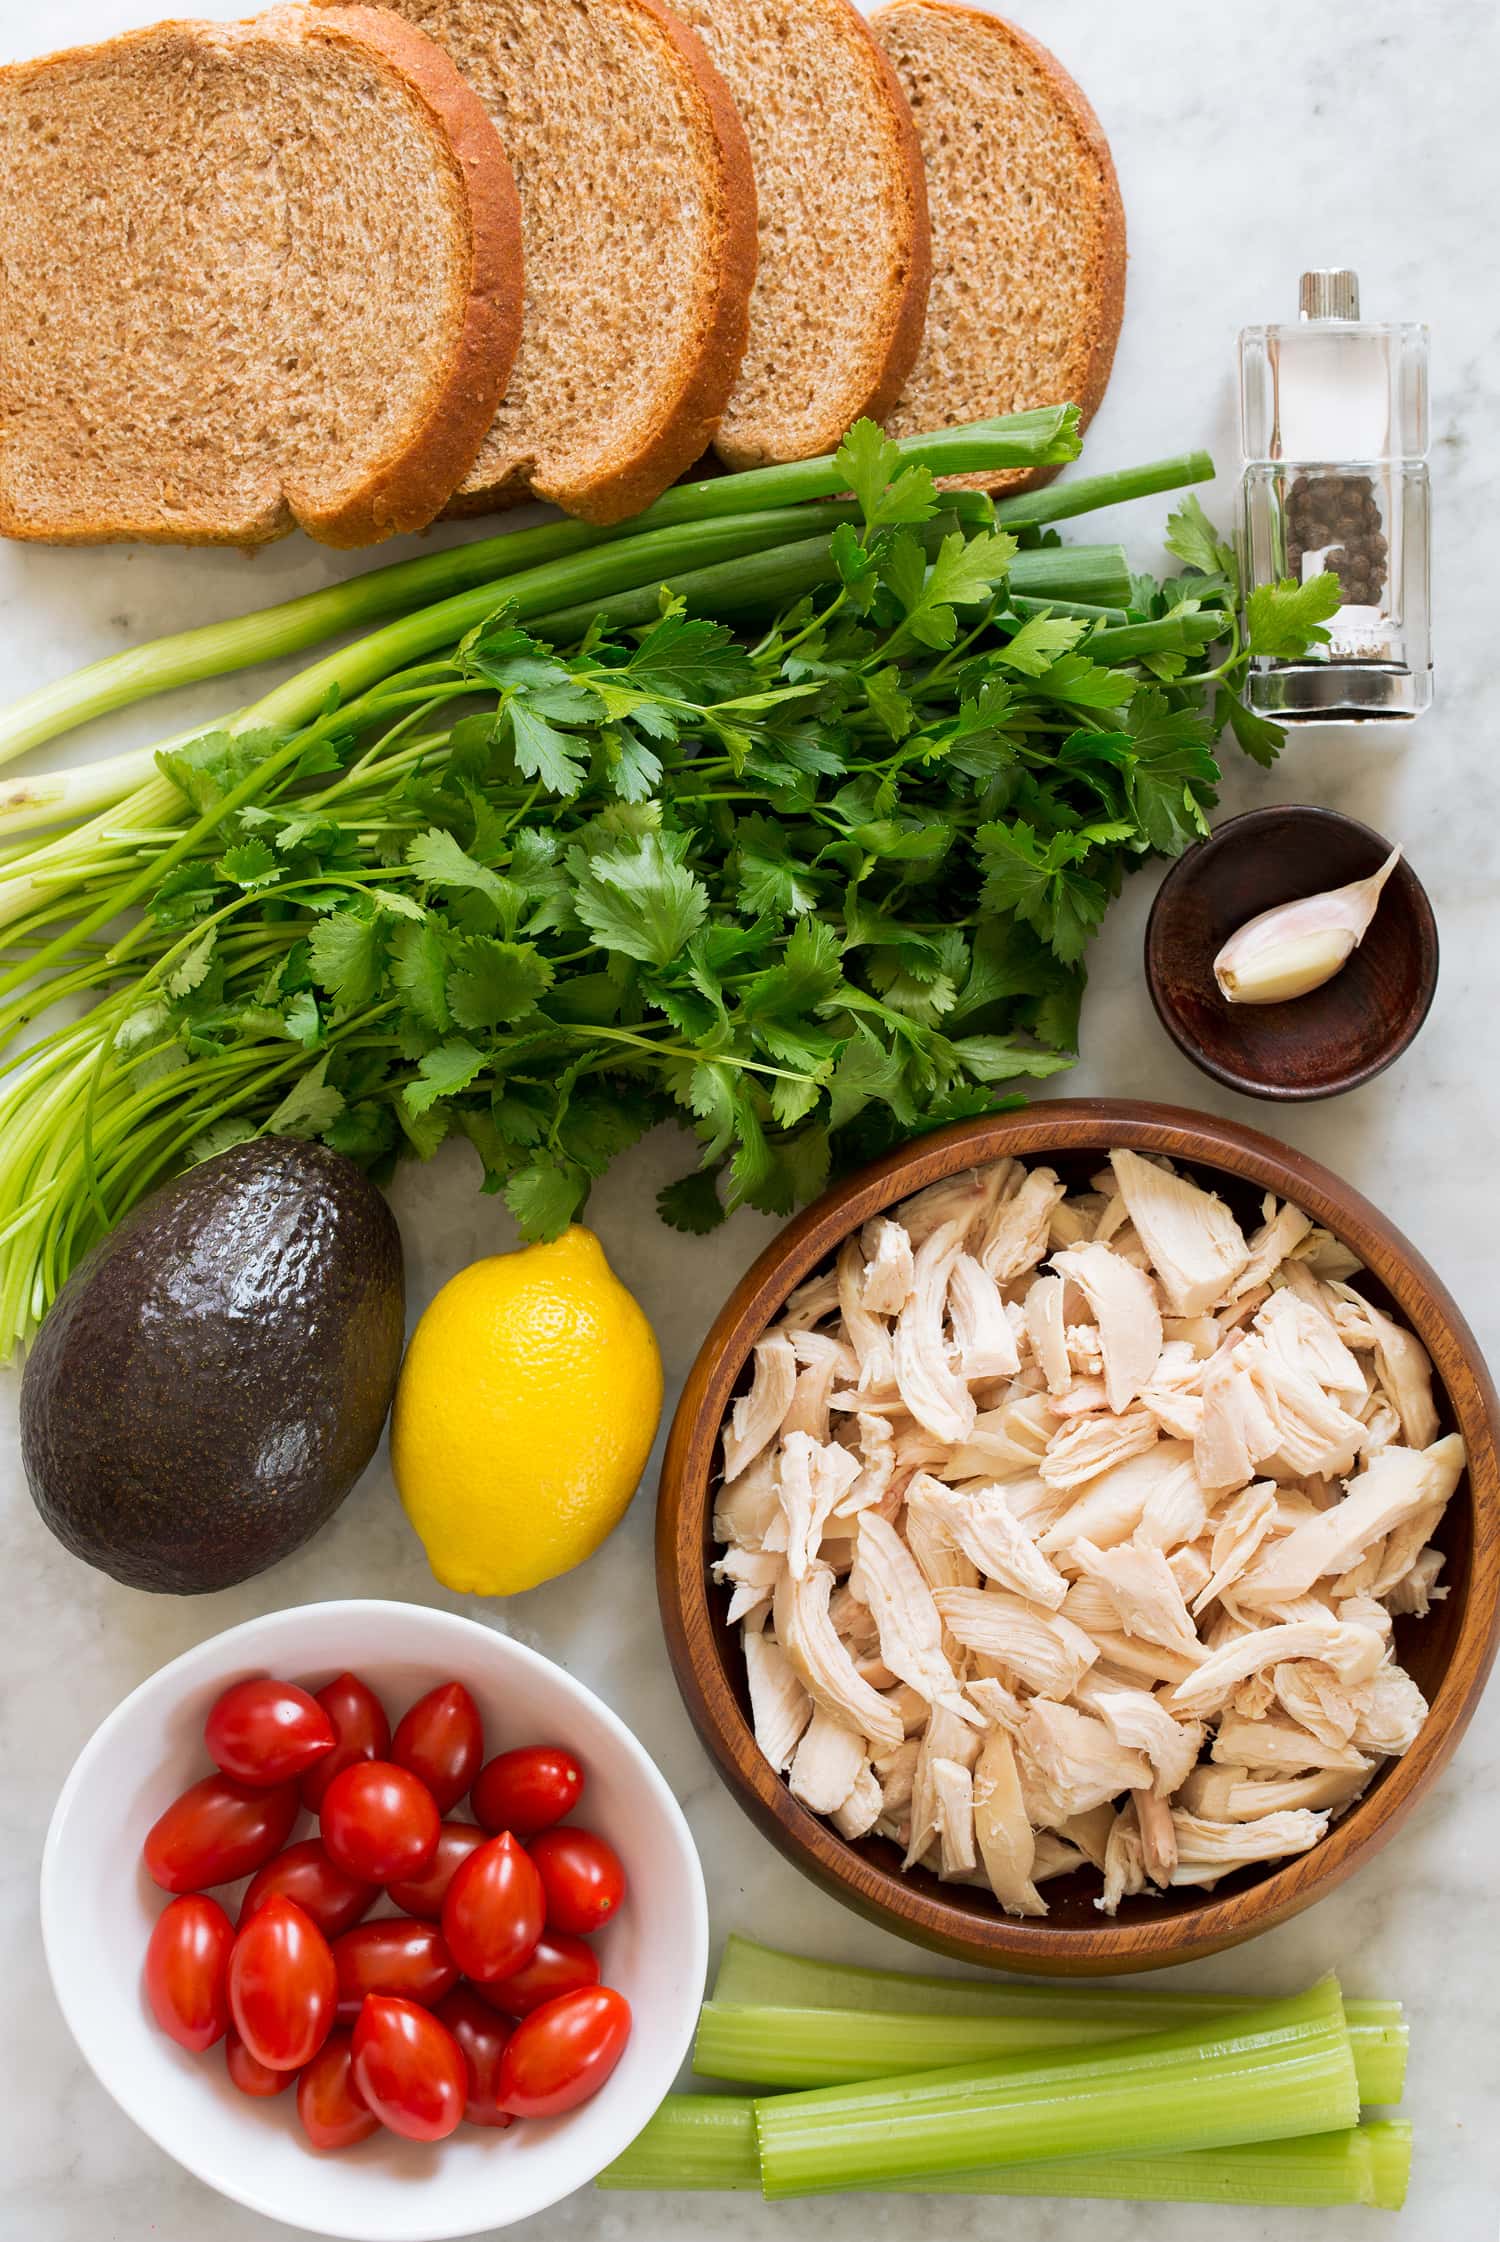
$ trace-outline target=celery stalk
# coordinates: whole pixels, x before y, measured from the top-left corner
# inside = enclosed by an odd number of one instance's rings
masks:
[[[1158,1987],[1039,1984],[941,1974],[886,1971],[787,1954],[734,1933],[728,1939],[713,1989],[711,2006],[877,2012],[908,2017],[1003,2019],[1017,2034],[1010,2046],[1083,2045],[1133,2032],[1154,2032],[1200,2017],[1241,2014],[1261,2005],[1260,1996]],[[1393,2106],[1402,2098],[1409,2034],[1399,2002],[1345,1998],[1345,2011],[1363,2103]],[[716,2074],[752,2084],[833,2084],[831,2075],[804,2079],[742,2068]],[[871,2076],[867,2035],[859,2069],[843,2077]],[[737,2061],[752,2060],[753,2040],[738,2050]]]
[[[1167,2032],[1107,2042],[1080,2052],[1012,2056],[755,2101],[764,2194],[771,2200],[843,2189],[857,2182],[903,2180],[1052,2158],[1164,2153],[1338,2130],[1358,2122],[1358,2089],[1337,1980],[1327,1977],[1303,1992],[1236,2017],[1198,2021]]]
[[[1398,2210],[1405,2198],[1411,2151],[1410,2126],[1387,2120],[1340,2131],[1163,2156],[1118,2156],[1088,2161],[1062,2159],[889,2184],[871,2192],[1035,2196],[1146,2201],[1189,2201],[1268,2207],[1330,2207],[1347,2204]],[[670,2094],[632,2145],[597,2178],[600,2189],[750,2191],[760,2187],[753,2104],[747,2097]]]
[[[733,2005],[714,1999],[703,2005],[694,2046],[693,2069],[702,2077],[753,2085],[799,2089],[841,2084],[993,2056],[1088,2046],[1133,2032],[1155,2031],[1187,2019],[1169,1996],[1117,1994],[1107,2014],[1057,1995],[1016,1989],[1020,1997],[1012,2009],[985,2015]],[[1398,2017],[1348,2025],[1362,2103],[1395,2103],[1402,2097],[1407,2031]],[[1253,1999],[1192,1995],[1186,2016],[1240,2012],[1258,2005]],[[1395,2004],[1362,2004],[1379,2010]]]

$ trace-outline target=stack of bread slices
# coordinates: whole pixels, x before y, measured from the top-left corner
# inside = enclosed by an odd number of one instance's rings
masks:
[[[867,21],[840,0],[523,0],[312,0],[237,23],[170,22],[0,72],[0,531],[15,538],[259,544],[297,527],[341,547],[538,497],[597,524],[634,515],[712,447],[731,468],[826,453],[861,414],[901,434],[1067,399],[1091,413],[1106,383],[1123,306],[1124,224],[1110,153],[1085,98],[1046,51],[996,16],[941,0],[896,0]]]

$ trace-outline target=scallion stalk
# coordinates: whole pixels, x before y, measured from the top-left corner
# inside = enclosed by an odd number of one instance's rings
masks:
[[[999,499],[995,505],[996,520],[1008,524],[1044,524],[1214,478],[1214,465],[1210,454],[1199,450],[1135,467],[1052,483],[1042,490]]]
[[[1239,2015],[1261,2006],[1260,1996],[1157,1987],[1037,1984],[943,1974],[887,1971],[788,1954],[733,1933],[728,1939],[713,1990],[711,2006],[881,2013],[909,2017],[998,2020],[1018,2035],[1012,2045],[1084,2045],[1133,2032],[1154,2032],[1210,2015]],[[1344,2006],[1364,2104],[1391,2106],[1402,2099],[1409,2034],[1400,2002],[1346,1998]],[[770,2074],[742,2070],[717,2074],[753,2084],[778,2084]]]
[[[1411,2128],[1401,2121],[1383,2121],[1326,2133],[1162,2156],[1122,2155],[1086,2161],[1065,2159],[885,2183],[872,2192],[1026,2196],[1143,2201],[1185,2201],[1267,2207],[1331,2207],[1349,2205],[1398,2210],[1405,2199],[1411,2155]],[[755,2191],[761,2183],[753,2104],[748,2098],[712,2095],[669,2095],[630,2147],[597,2177],[596,2185],[605,2190]]]
[[[185,685],[296,654],[342,632],[441,602],[475,588],[654,530],[686,527],[835,496],[843,482],[832,455],[676,486],[642,514],[606,529],[568,520],[488,538],[369,571],[339,584],[237,618],[160,638],[104,659],[38,688],[0,716],[0,763],[99,716]],[[907,438],[897,445],[905,462],[946,473],[1066,463],[1077,456],[1076,414],[1066,405]]]
[[[1092,632],[1083,646],[1090,658],[1101,663],[1133,659],[1158,652],[1194,653],[1227,634],[1223,614],[1186,612],[1142,622],[1103,627]]]
[[[1012,2056],[755,2101],[764,2194],[773,2200],[843,2189],[859,2182],[901,2180],[1056,2158],[1170,2153],[1340,2130],[1358,2123],[1359,2093],[1337,1980],[1328,1976],[1303,1992],[1235,2017],[1198,2021],[1158,2034],[1115,2040],[1082,2052]]]

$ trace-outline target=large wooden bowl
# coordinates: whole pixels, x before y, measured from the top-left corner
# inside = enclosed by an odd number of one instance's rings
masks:
[[[1274,1140],[1230,1122],[1161,1105],[1107,1101],[1059,1101],[957,1125],[918,1139],[836,1187],[789,1224],[735,1288],[691,1368],[666,1447],[657,1520],[658,1586],[669,1653],[689,1712],[725,1780],[759,1827],[806,1874],[869,1918],[928,1947],[988,1966],[1058,1974],[1100,1974],[1164,1966],[1210,1954],[1276,1925],[1330,1892],[1384,1844],[1451,1756],[1475,1708],[1495,1654],[1500,1621],[1500,1475],[1496,1394],[1475,1340],[1436,1275],[1388,1220],[1332,1172]],[[1291,1198],[1352,1248],[1367,1268],[1359,1286],[1413,1327],[1433,1358],[1443,1428],[1463,1433],[1470,1463],[1439,1532],[1448,1596],[1422,1620],[1396,1620],[1396,1650],[1429,1699],[1431,1713],[1412,1751],[1383,1767],[1365,1794],[1314,1849],[1283,1864],[1235,1872],[1208,1894],[1188,1890],[1125,1902],[1112,1922],[1095,1911],[1096,1871],[1048,1882],[1046,1919],[1011,1920],[980,1889],[941,1883],[925,1870],[900,1874],[898,1849],[876,1836],[851,1844],[798,1804],[753,1739],[740,1645],[725,1623],[728,1595],[709,1580],[711,1515],[721,1421],[743,1378],[750,1350],[795,1288],[860,1224],[927,1184],[1004,1155],[1044,1160],[1078,1188],[1114,1144],[1168,1155],[1215,1189],[1252,1225],[1265,1189]]]

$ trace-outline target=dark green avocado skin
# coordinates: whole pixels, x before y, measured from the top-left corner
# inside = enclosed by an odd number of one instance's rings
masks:
[[[275,1137],[249,1140],[191,1169],[144,1200],[78,1265],[45,1320],[27,1358],[21,1392],[22,1459],[43,1520],[71,1551],[131,1587],[181,1595],[219,1590],[261,1573],[324,1525],[374,1453],[392,1397],[404,1338],[404,1288],[400,1232],[383,1196],[353,1163],[317,1142]]]

